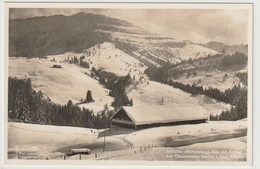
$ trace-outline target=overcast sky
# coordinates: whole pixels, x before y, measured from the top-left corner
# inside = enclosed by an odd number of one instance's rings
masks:
[[[43,8],[27,9],[18,8],[14,9],[10,9],[10,18],[23,18],[39,16],[46,16],[59,14],[70,15],[80,12],[103,14],[104,15],[128,21],[151,32],[160,34],[166,36],[170,36],[182,40],[190,40],[199,43],[206,43],[210,41],[216,41],[228,44],[247,44],[248,19],[248,11],[239,9],[228,10],[212,9],[162,9],[110,9],[57,9]]]

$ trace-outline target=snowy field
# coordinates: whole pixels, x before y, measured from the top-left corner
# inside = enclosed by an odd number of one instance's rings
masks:
[[[142,64],[141,63],[141,62],[118,49],[113,44],[106,42],[104,43],[99,45],[95,45],[95,46],[85,50],[84,51],[83,53],[64,53],[66,54],[48,56],[48,60],[52,60],[54,58],[58,61],[63,61],[68,58],[72,58],[76,56],[78,59],[82,56],[84,55],[85,57],[84,61],[88,62],[90,65],[90,70],[93,66],[97,69],[101,68],[102,69],[107,72],[110,72],[115,74],[119,76],[126,76],[127,74],[134,75],[138,76],[138,74],[141,74],[147,67]]]
[[[9,58],[9,76],[13,77],[22,78],[27,77],[31,79],[32,83],[32,87],[37,91],[41,90],[45,96],[50,98],[54,103],[67,104],[68,100],[72,100],[73,103],[79,103],[81,100],[86,98],[86,94],[88,90],[92,90],[92,95],[95,102],[87,104],[84,107],[91,109],[95,112],[103,110],[105,104],[111,105],[113,98],[108,95],[109,91],[100,85],[98,81],[85,74],[88,70],[72,64],[51,62],[50,59],[46,60],[42,59],[40,60],[35,58],[28,60],[24,58],[15,59],[17,58]],[[52,68],[53,64],[58,64],[62,65],[62,68]]]
[[[217,151],[224,150],[239,150],[244,156],[246,152],[246,142],[247,124],[246,120],[239,120],[241,121],[230,122],[222,121],[216,122],[210,121],[207,123],[188,125],[158,127],[140,130],[125,129],[116,127],[106,130],[106,143],[105,152],[103,152],[104,134],[104,130],[99,130],[87,128],[52,126],[28,124],[9,122],[8,127],[8,150],[9,158],[13,159],[17,158],[30,159],[64,159],[64,156],[67,151],[72,148],[87,148],[91,149],[91,155],[81,155],[81,159],[92,160],[100,159],[107,160],[182,160],[180,159],[167,159],[166,157],[167,151],[184,149],[193,150],[213,150]],[[68,156],[65,158],[72,160],[79,160],[79,155],[74,156]],[[28,152],[38,154],[31,156],[21,155],[21,152]],[[97,157],[94,156],[97,152]]]
[[[201,110],[199,111],[205,113],[205,116],[209,116],[211,114],[215,115],[219,114],[224,110],[230,109],[230,105],[220,102],[202,95],[194,96],[179,89],[171,87],[171,86],[152,81],[150,81],[148,85],[145,83],[141,83],[136,86],[128,93],[128,97],[133,99],[133,107],[141,110],[144,109],[144,112],[147,108],[151,109],[155,109],[162,112],[165,111],[170,111],[174,112],[175,109],[179,107],[185,107],[186,110],[190,108],[189,112],[193,112],[196,113],[196,110]],[[163,98],[163,103],[162,101]]]
[[[185,60],[201,58],[205,57],[209,55],[213,55],[218,53],[217,52],[208,48],[203,47],[203,46],[192,44],[188,44],[181,48],[171,48],[172,51],[176,53],[177,57],[177,58],[181,58],[181,60]]]
[[[131,76],[136,75],[143,73],[144,71],[147,67],[142,64],[141,63],[141,62],[131,56],[116,48],[114,44],[108,43],[104,43],[100,45],[100,47],[95,46],[89,49],[85,50],[92,54],[86,57],[85,61],[93,63],[95,68],[103,68],[105,71],[114,73],[120,76],[124,76],[128,74],[133,75]]]
[[[210,73],[200,72],[198,71],[196,76],[190,77],[182,77],[178,79],[172,79],[173,81],[178,82],[185,84],[189,84],[191,85],[194,83],[199,86],[203,86],[203,88],[207,88],[211,87],[216,88],[222,91],[223,91],[230,88],[236,84],[239,84],[244,85],[240,82],[239,78],[236,77],[234,72],[218,72]],[[224,74],[227,74],[227,78],[223,77],[226,75]]]
[[[178,148],[172,147],[155,147],[149,148],[145,151],[141,153],[129,152],[131,153],[121,153],[120,156],[111,155],[111,160],[134,160],[139,161],[137,160],[144,161],[220,161],[218,162],[225,161],[245,161],[247,156],[246,147],[247,149],[247,144],[246,137],[239,137],[237,138],[233,138],[212,142],[194,144],[189,146],[177,147]]]

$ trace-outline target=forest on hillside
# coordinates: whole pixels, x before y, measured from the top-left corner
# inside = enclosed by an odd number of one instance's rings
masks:
[[[128,97],[125,90],[126,90],[126,86],[127,87],[131,84],[132,80],[130,75],[122,76],[121,77],[114,74],[113,73],[104,71],[100,69],[95,69],[96,68],[92,67],[92,72],[95,73],[91,76],[97,76],[99,80],[99,83],[103,85],[108,89],[110,90],[109,95],[115,98],[111,105],[117,110],[123,106],[133,106],[133,102],[132,97],[130,100]]]
[[[37,57],[43,57],[49,55],[61,54],[67,52],[82,52],[83,50],[104,42],[108,42],[111,41],[111,37],[108,35],[97,30],[101,28],[99,24],[116,25],[120,26],[125,25],[131,25],[130,23],[121,20],[100,15],[93,14],[87,13],[79,13],[74,15],[68,16],[61,15],[57,15],[45,17],[40,17],[21,19],[9,19],[9,57],[26,57],[30,58]],[[110,27],[106,29],[113,29]]]

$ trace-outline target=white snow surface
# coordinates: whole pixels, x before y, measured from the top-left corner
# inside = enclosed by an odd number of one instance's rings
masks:
[[[176,118],[182,116],[187,118],[190,117],[197,117],[208,116],[211,114],[215,115],[219,114],[224,110],[230,109],[232,107],[228,104],[222,103],[215,100],[202,95],[194,96],[179,89],[171,87],[171,86],[152,81],[149,81],[149,84],[145,83],[140,83],[134,87],[128,92],[128,97],[133,99],[133,108],[138,110],[138,112],[147,112],[146,115],[150,110],[153,112],[158,110],[158,117],[162,113],[170,114],[177,112]],[[163,117],[165,118],[169,116]]]
[[[19,158],[19,152],[37,152],[38,156],[32,158],[40,159],[44,159],[47,157],[50,159],[62,159],[64,154],[70,149],[87,148],[91,149],[91,155],[82,155],[82,160],[124,160],[136,160],[140,159],[155,160],[164,160],[165,154],[166,146],[168,150],[180,149],[199,150],[240,150],[244,152],[246,151],[246,140],[247,121],[246,120],[230,121],[210,121],[205,123],[189,125],[167,126],[157,127],[140,130],[125,129],[118,127],[111,128],[106,131],[106,152],[103,154],[104,129],[97,129],[73,127],[57,126],[40,125],[20,123],[10,122],[8,124],[8,151],[11,158]],[[147,151],[158,152],[154,154],[150,154],[151,159],[147,159],[147,154],[145,154],[144,147],[146,147]],[[79,156],[66,157],[72,160],[78,160]],[[98,159],[95,158],[95,153],[98,153]],[[143,152],[139,153],[141,148]]]
[[[95,102],[83,105],[85,108],[92,109],[95,113],[100,111],[104,109],[104,105],[108,103],[109,107],[114,99],[108,95],[108,90],[103,87],[98,81],[85,74],[85,73],[90,71],[75,65],[61,62],[51,62],[50,59],[46,60],[42,59],[40,60],[35,58],[29,60],[22,58],[17,59],[15,58],[9,58],[9,76],[13,77],[22,78],[26,77],[31,79],[32,87],[37,91],[41,90],[45,96],[50,98],[54,103],[65,104],[71,99],[74,104],[81,102],[81,99],[85,99],[87,91],[90,90],[92,91],[92,96]],[[58,64],[62,65],[62,68],[52,68],[53,64]]]
[[[128,74],[132,75],[136,74],[135,69],[142,72],[147,68],[144,66],[141,67],[141,62],[133,57],[116,48],[114,44],[106,42],[99,46],[98,48],[98,45],[95,46],[84,51],[87,51],[91,53],[91,55],[86,55],[85,53],[86,57],[85,61],[90,62],[92,62],[92,65],[96,68],[103,68],[105,71],[114,73],[120,76],[124,76]]]
[[[220,91],[224,91],[227,89],[231,88],[235,85],[239,84],[243,86],[244,85],[240,82],[239,78],[236,77],[235,72],[223,72],[219,71],[213,72],[204,72],[196,71],[197,75],[192,77],[186,77],[184,76],[180,78],[176,79],[172,79],[173,81],[178,82],[185,84],[190,84],[191,86],[194,82],[197,86],[201,86],[205,89],[210,88],[210,87],[219,89]],[[225,78],[224,79],[225,74],[229,77]]]
[[[125,160],[148,161],[201,161],[205,161],[209,162],[214,161],[220,162],[227,161],[245,161],[247,157],[247,151],[246,153],[247,145],[246,137],[240,137],[238,138],[233,138],[211,142],[201,143],[180,147],[155,147],[157,148],[152,147],[141,153],[134,153],[132,150],[127,153],[120,153],[120,155],[111,155],[110,160]],[[187,159],[188,158],[180,158],[181,155],[194,155],[198,156]],[[196,152],[194,153],[182,153],[187,151],[192,152]],[[219,157],[221,153],[222,157],[220,159]],[[178,157],[174,155],[178,153]],[[203,153],[196,153],[201,151]]]
[[[208,48],[206,48],[202,46],[193,44],[188,44],[190,45],[186,45],[182,48],[176,48],[171,50],[175,50],[179,55],[178,57],[182,59],[183,60],[195,59],[197,58],[204,57],[208,56],[208,54],[212,55],[217,54],[217,52]]]
[[[85,49],[84,52],[80,53],[75,53],[69,52],[64,54],[48,56],[49,60],[56,58],[54,59],[61,62],[68,58],[72,58],[75,57],[79,58],[84,55],[85,57],[84,61],[88,62],[90,65],[90,70],[93,66],[96,70],[100,68],[107,72],[110,72],[115,74],[119,76],[125,76],[129,73],[132,77],[134,75],[138,76],[140,74],[144,72],[144,71],[147,67],[143,65],[140,61],[131,56],[116,48],[114,44],[107,42],[106,42],[99,45],[96,45],[88,49]]]

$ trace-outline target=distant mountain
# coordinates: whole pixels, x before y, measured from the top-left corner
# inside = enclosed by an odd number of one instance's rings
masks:
[[[101,43],[108,42],[115,44],[116,48],[120,49],[131,56],[136,58],[147,65],[161,66],[168,62],[173,63],[178,63],[186,60],[198,58],[215,54],[218,52],[203,46],[187,41],[178,40],[172,37],[164,37],[155,33],[153,34],[126,21],[101,15],[81,12],[70,16],[59,15],[44,17],[38,17],[23,19],[9,19],[9,57],[40,57],[71,52],[81,53],[86,49]]]
[[[220,53],[222,53],[224,48],[225,52],[226,53],[233,53],[237,52],[242,53],[246,55],[248,55],[248,46],[246,45],[226,45],[220,42],[216,42],[212,41],[202,45],[203,46],[214,50]]]
[[[94,31],[100,27],[99,23],[108,25],[104,29],[109,29],[109,25],[113,25],[122,26],[133,26],[129,23],[118,19],[106,17],[106,16],[87,13],[79,13],[71,16],[66,16],[60,15],[45,17],[39,17],[24,19],[11,19],[9,23],[9,56],[24,57],[35,57],[47,55],[52,54],[58,54],[71,51],[72,52],[78,52],[95,45],[98,43],[102,43],[111,39],[105,33]]]

